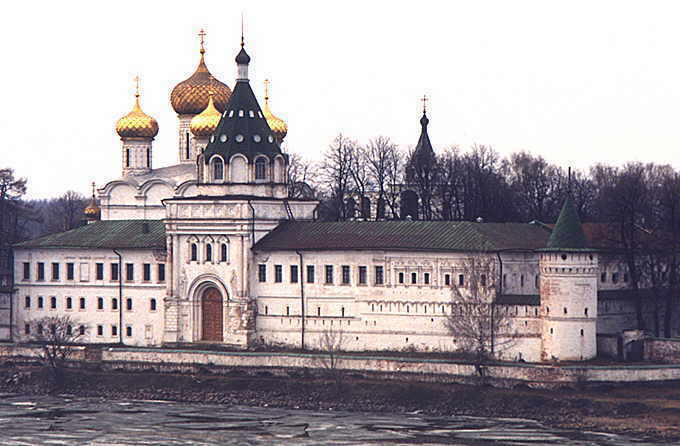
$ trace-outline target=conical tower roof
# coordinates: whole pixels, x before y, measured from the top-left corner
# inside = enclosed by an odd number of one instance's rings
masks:
[[[565,201],[555,226],[549,238],[546,250],[553,251],[591,251],[582,228],[581,222],[575,207],[570,196]]]
[[[262,154],[272,158],[282,152],[274,134],[271,129],[250,85],[247,75],[247,68],[250,58],[242,47],[236,59],[239,70],[239,76],[225,111],[205,150],[205,160],[207,164],[213,154],[220,154],[225,160],[229,160],[234,154],[239,153],[245,155],[249,160],[253,160],[257,155]]]

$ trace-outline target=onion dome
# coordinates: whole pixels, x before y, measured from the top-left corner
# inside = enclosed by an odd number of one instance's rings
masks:
[[[95,184],[93,181],[92,186],[92,196],[90,201],[88,205],[84,210],[84,214],[85,218],[89,221],[100,220],[101,211],[97,203],[95,196]]]
[[[116,125],[116,131],[121,138],[129,138],[133,137],[144,138],[154,138],[158,133],[159,129],[157,121],[152,117],[144,113],[141,108],[139,100],[139,88],[137,87],[135,98],[135,104],[131,112],[119,119]]]
[[[263,112],[265,118],[276,139],[280,144],[283,140],[287,134],[288,128],[286,122],[274,115],[271,111],[269,105],[269,81],[268,78],[265,82],[265,95],[264,100],[265,100]]]
[[[191,119],[190,125],[190,129],[193,135],[197,137],[209,137],[214,132],[218,125],[222,114],[217,109],[214,104],[213,93],[210,91],[208,105],[202,112]]]
[[[200,60],[197,69],[189,78],[176,85],[172,91],[170,98],[171,104],[176,113],[180,115],[193,115],[201,113],[208,106],[209,98],[209,93],[212,91],[214,95],[214,106],[220,111],[224,111],[231,95],[231,89],[223,83],[213,78],[205,63],[204,57],[205,51],[203,38],[205,34],[202,29],[199,35],[201,37]]]

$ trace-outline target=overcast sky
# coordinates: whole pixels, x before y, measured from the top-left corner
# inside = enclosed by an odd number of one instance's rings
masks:
[[[317,158],[339,132],[361,141],[384,134],[405,148],[418,142],[421,95],[430,96],[430,137],[437,152],[451,145],[490,144],[503,155],[525,149],[563,166],[585,167],[600,161],[618,164],[631,160],[670,163],[679,168],[680,45],[679,4],[675,2],[577,1],[384,1],[121,1],[12,2],[4,4],[0,24],[2,55],[0,114],[0,167],[10,167],[29,180],[29,197],[57,196],[70,188],[87,194],[91,180],[101,185],[120,175],[120,141],[114,130],[116,120],[132,108],[134,75],[142,77],[142,108],[159,121],[160,132],[154,143],[154,167],[177,163],[177,119],[169,103],[170,90],[193,72],[198,61],[198,30],[206,28],[207,65],[216,77],[233,87],[235,74],[234,57],[238,49],[241,11],[245,14],[246,48],[251,56],[250,82],[261,99],[264,78],[272,79],[271,107],[289,126],[286,150]]]

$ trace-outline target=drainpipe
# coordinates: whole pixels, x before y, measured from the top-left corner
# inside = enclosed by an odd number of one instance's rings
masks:
[[[295,250],[299,257],[299,265],[300,270],[299,274],[300,288],[301,314],[301,346],[302,350],[305,350],[305,311],[304,288],[303,265],[303,257],[301,251]]]
[[[250,207],[251,211],[251,246],[255,244],[255,210],[251,202],[251,200],[247,200],[248,206]]]
[[[119,344],[123,345],[123,294],[123,289],[122,274],[123,276],[122,267],[122,255],[116,250],[118,249],[113,249],[113,251],[118,257],[118,274],[119,278],[118,282],[119,294],[118,302],[119,316],[119,331],[118,329],[119,337]]]
[[[495,334],[494,330],[495,320],[495,304],[496,298],[495,296],[492,302],[491,313],[491,348],[492,356],[495,352]],[[499,292],[498,294],[499,296],[503,294],[503,264],[500,251],[497,251],[497,257],[500,265],[499,272],[499,284],[500,284],[498,288]]]

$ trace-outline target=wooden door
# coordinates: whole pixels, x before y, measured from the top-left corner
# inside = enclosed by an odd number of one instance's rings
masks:
[[[209,288],[203,293],[202,300],[202,340],[206,341],[223,342],[223,299],[221,293],[215,288]]]

